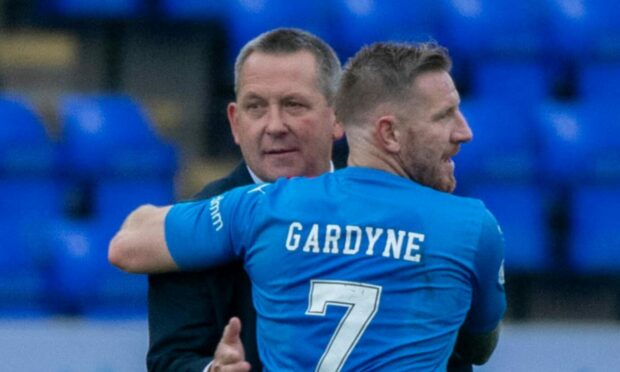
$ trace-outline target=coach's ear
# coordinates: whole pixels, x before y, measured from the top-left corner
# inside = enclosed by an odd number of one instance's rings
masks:
[[[235,102],[230,102],[227,107],[227,115],[233,137],[236,144],[239,145],[239,137],[238,133],[242,130],[238,127],[238,108]]]
[[[376,134],[378,144],[389,153],[400,153],[401,147],[399,140],[400,133],[399,132],[397,120],[395,116],[391,115],[380,116],[375,122]]]
[[[333,109],[331,109],[330,117],[330,121],[332,124],[332,138],[335,142],[343,138],[345,132],[344,131],[344,127],[340,121],[337,118]]]

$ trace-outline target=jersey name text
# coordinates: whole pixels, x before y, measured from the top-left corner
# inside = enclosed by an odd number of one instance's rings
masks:
[[[300,250],[306,253],[315,253],[352,255],[363,254],[371,256],[379,253],[384,257],[420,263],[422,258],[420,244],[424,242],[425,235],[421,233],[387,228],[364,226],[329,224],[325,225],[313,224],[309,227],[305,227],[301,222],[293,222],[289,226],[285,247],[290,251]],[[379,247],[376,245],[383,236],[382,243]]]

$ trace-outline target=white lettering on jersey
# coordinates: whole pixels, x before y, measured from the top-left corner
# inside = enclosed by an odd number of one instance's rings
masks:
[[[303,249],[304,252],[308,252],[312,251],[314,253],[319,253],[319,243],[318,239],[319,229],[318,224],[313,224],[304,246]]]
[[[347,225],[346,228],[346,234],[345,245],[343,250],[343,254],[348,254],[350,255],[355,254],[359,251],[361,243],[362,233],[361,228],[357,226]],[[354,239],[353,247],[351,247],[351,243]]]
[[[341,229],[339,225],[331,224],[326,225],[325,242],[323,249],[323,253],[331,253],[335,254],[339,253],[338,244],[338,240],[340,239]]]
[[[297,230],[301,231],[303,228],[302,224],[298,222],[294,222],[289,226],[288,237],[287,235],[286,245],[286,249],[290,251],[294,251],[298,248],[300,241],[300,237],[299,233],[296,233],[295,230]]]
[[[337,254],[354,255],[359,254],[363,243],[367,246],[362,252],[366,255],[371,256],[375,254],[375,247],[385,233],[380,252],[383,257],[419,263],[422,261],[422,252],[421,245],[425,240],[425,234],[415,232],[366,226],[362,227],[353,225],[342,226],[334,224],[319,225],[315,223],[306,229],[301,222],[294,222],[289,225],[288,233],[285,244],[286,250],[295,251],[302,245],[302,252],[309,253]]]
[[[223,220],[220,211],[220,203],[224,196],[220,195],[219,196],[213,197],[210,202],[210,206],[209,208],[212,221],[212,225],[214,226],[216,231],[221,230],[224,226]]]
[[[413,251],[419,252],[420,248],[419,244],[415,244],[415,242],[423,242],[425,237],[423,234],[416,233],[412,232],[408,232],[408,237],[407,244],[405,252],[403,259],[414,262],[420,262],[421,257],[420,253],[412,254],[412,250]]]
[[[387,241],[382,255],[385,257],[390,257],[390,250],[394,258],[399,259],[400,257],[403,240],[403,238],[406,232],[401,230],[398,231],[398,238],[395,237],[395,230],[391,229],[387,229]]]
[[[373,255],[374,253],[374,247],[377,241],[382,234],[384,230],[382,228],[378,228],[366,227],[365,229],[369,242],[368,247],[366,253],[368,255]]]

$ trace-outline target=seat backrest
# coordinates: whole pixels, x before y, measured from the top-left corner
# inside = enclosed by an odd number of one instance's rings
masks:
[[[141,106],[131,97],[121,95],[83,96],[74,95],[65,97],[61,104],[61,113],[63,125],[63,135],[61,147],[68,171],[75,175],[89,177],[108,177],[112,176],[129,177],[147,174],[171,177],[176,169],[176,160],[173,148],[158,138],[151,122]]]
[[[46,302],[49,308],[56,312],[78,314],[96,300],[95,290],[102,278],[103,267],[107,264],[107,244],[109,240],[104,238],[93,221],[83,221],[64,219],[59,219],[50,225],[45,241],[49,255],[49,262],[45,271],[46,293]]]
[[[56,146],[48,136],[44,126],[33,107],[24,97],[1,95],[0,102],[0,174],[52,175],[56,170],[58,157]]]
[[[229,50],[229,60],[233,63],[235,57],[244,44],[264,32],[281,27],[293,27],[302,29],[313,33],[331,43],[330,35],[332,31],[329,22],[329,16],[330,2],[307,0],[296,1],[282,0],[230,0],[228,6],[228,15],[226,25],[230,39]]]
[[[620,97],[620,62],[616,63],[592,63],[584,65],[579,72],[578,83],[578,94],[581,100],[604,100],[611,101]]]
[[[106,220],[119,227],[126,216],[134,209],[143,204],[167,205],[174,202],[174,187],[172,179],[111,179],[107,180],[101,180],[95,187],[93,199],[94,199],[94,214],[96,218]]]
[[[139,16],[145,12],[147,5],[145,0],[50,0],[40,1],[40,7],[44,12],[59,16],[70,18],[83,18],[87,19],[98,18],[112,19],[117,18],[127,18]]]
[[[166,17],[173,20],[185,20],[208,21],[225,21],[225,18],[228,17],[228,6],[231,1],[211,0],[185,0],[181,1],[177,0],[158,0],[158,10]]]
[[[579,64],[586,63],[592,60],[620,60],[620,23],[616,20],[620,19],[620,3],[613,0],[545,0],[543,3],[546,9],[547,17],[546,29],[550,46],[553,45],[556,53],[566,60],[574,60]]]
[[[482,183],[471,189],[471,195],[481,199],[497,219],[505,237],[505,267],[508,272],[534,272],[548,269],[552,261],[551,257],[548,225],[545,210],[545,204],[546,196],[542,189],[536,185],[508,185],[486,184]]]
[[[477,97],[496,98],[504,99],[515,105],[531,106],[548,99],[551,95],[552,89],[550,80],[545,71],[544,67],[541,63],[520,61],[495,61],[486,61],[476,65],[473,75],[472,94]]]
[[[464,184],[481,181],[493,181],[515,183],[530,182],[537,178],[536,141],[533,130],[534,124],[526,106],[522,107],[511,103],[511,101],[491,98],[482,98],[462,101],[461,110],[473,133],[473,141],[463,144],[459,153],[455,158],[457,179]]]
[[[344,60],[348,59],[364,45],[382,41],[415,41],[419,42],[432,40],[437,38],[438,10],[438,2],[429,0],[424,0],[405,2],[398,0],[338,0],[330,2],[334,13],[332,30],[336,36],[335,40],[335,48],[340,56]]]
[[[488,57],[539,58],[543,53],[545,46],[545,36],[543,31],[544,19],[544,13],[536,0],[515,1],[509,0],[442,0],[442,29],[440,41],[455,53],[478,59]]]
[[[568,240],[569,244],[569,262],[574,270],[581,273],[598,274],[620,273],[620,235],[618,231],[618,210],[620,210],[620,184],[606,186],[579,186],[573,190],[570,205],[570,235]]]
[[[619,108],[614,105],[613,101],[600,101],[592,102],[587,101],[576,103],[548,103],[541,106],[538,118],[538,134],[541,145],[541,151],[540,162],[547,179],[552,182],[561,183],[568,185],[584,182],[605,183],[620,180],[620,124],[618,126]]]

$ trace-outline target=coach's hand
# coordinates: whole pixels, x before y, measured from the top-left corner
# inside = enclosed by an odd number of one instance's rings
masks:
[[[250,370],[251,366],[245,359],[244,347],[240,339],[241,323],[239,319],[233,316],[225,328],[223,335],[216,349],[213,361],[209,369],[210,372],[246,372]]]

